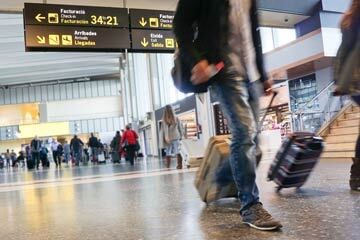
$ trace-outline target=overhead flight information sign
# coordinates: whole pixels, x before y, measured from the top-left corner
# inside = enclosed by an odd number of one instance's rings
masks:
[[[118,52],[127,49],[134,52],[173,52],[177,45],[172,31],[173,25],[173,21],[175,13],[170,11],[135,9],[117,8],[86,6],[30,3],[25,3],[24,8],[25,44],[26,51],[101,51],[105,52],[112,51]]]
[[[25,33],[25,46],[27,51],[103,51],[105,52],[112,51],[116,52],[131,48],[129,29],[129,19],[127,9],[121,8],[94,7],[86,6],[61,5],[45,4],[25,3],[24,13]]]
[[[54,27],[48,26],[28,25],[26,31],[26,47],[28,50],[45,49],[59,50],[72,49],[82,50],[86,49],[95,51],[98,50],[119,51],[130,48],[129,34],[128,29],[101,28],[89,27],[68,27],[62,26]]]
[[[144,29],[163,29],[172,30],[173,26],[173,21],[175,13],[176,12],[166,11],[151,10],[137,9],[130,9],[130,18],[131,28]]]
[[[161,51],[172,52],[175,50],[176,44],[175,38],[173,33],[171,31],[161,30],[132,30],[132,50],[135,51]]]
[[[125,28],[129,28],[129,20],[127,10],[128,9],[122,8],[94,7],[84,6],[62,5],[47,4],[25,3],[24,13],[25,25],[52,25],[85,26],[112,27]]]

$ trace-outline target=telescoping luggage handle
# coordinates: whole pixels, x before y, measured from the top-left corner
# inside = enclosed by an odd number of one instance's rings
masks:
[[[262,127],[265,120],[266,116],[271,108],[273,102],[275,98],[278,94],[278,92],[277,91],[273,91],[273,94],[269,104],[262,118],[261,119],[260,123],[259,124],[258,135],[261,131],[261,127]],[[231,143],[231,137],[230,137],[224,141],[227,141],[225,142]]]
[[[277,91],[273,91],[273,94],[269,104],[268,107],[267,107],[263,117],[262,118],[259,125],[258,134],[261,132],[261,127],[262,127],[265,120],[266,116],[268,113],[276,96],[278,95],[278,92]],[[230,146],[232,137],[231,136],[227,139],[225,139],[225,142],[229,144]]]
[[[277,91],[273,91],[273,94],[269,104],[262,118],[261,119],[259,126],[259,128],[258,132],[261,132],[261,127],[262,127],[265,120],[266,116],[270,110],[273,102],[275,98],[278,94],[278,92]]]

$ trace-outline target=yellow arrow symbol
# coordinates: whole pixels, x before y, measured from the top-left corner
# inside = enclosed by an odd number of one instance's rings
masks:
[[[37,42],[40,44],[45,44],[45,40],[46,40],[44,36],[37,36]]]
[[[139,20],[140,25],[144,27],[147,23],[147,20],[146,22],[143,16],[140,21]]]
[[[143,47],[147,47],[149,43],[146,39],[147,38],[143,38],[143,41],[142,39],[141,43]]]
[[[42,16],[40,12],[35,18],[37,21],[41,23],[43,19],[44,21],[45,17],[46,16]]]

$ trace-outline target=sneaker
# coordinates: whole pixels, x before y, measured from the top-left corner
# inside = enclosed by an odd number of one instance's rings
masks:
[[[242,215],[241,213],[243,219],[243,223],[253,228],[264,231],[268,231],[280,229],[282,226],[280,222],[275,220],[263,207],[261,203],[257,203],[253,205],[248,209],[243,211]]]

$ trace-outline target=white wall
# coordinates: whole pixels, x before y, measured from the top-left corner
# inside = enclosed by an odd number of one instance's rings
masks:
[[[328,57],[335,57],[337,53],[339,47],[341,43],[342,37],[341,30],[338,28],[322,28],[323,41],[324,49],[324,55]]]
[[[50,102],[47,103],[47,118],[49,122],[67,121],[71,121],[85,119],[94,119],[105,118],[118,117],[122,116],[122,107],[121,103],[122,101],[120,96],[114,96],[112,97],[103,97],[82,99],[62,101]]]
[[[313,35],[309,35],[308,37],[298,39],[298,40],[294,41],[288,45],[265,54],[264,57],[266,70],[269,72],[275,71],[283,68],[287,69],[293,65],[297,65],[298,64],[306,59],[309,59],[323,53],[323,45],[322,34],[319,30],[319,32]]]

